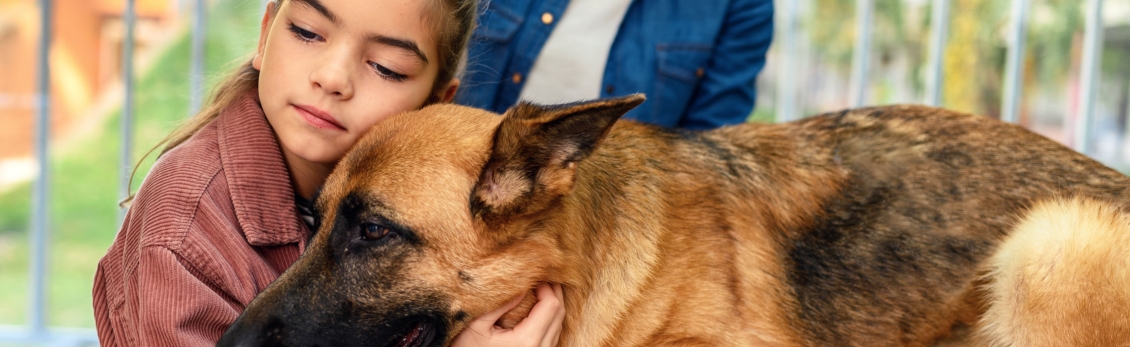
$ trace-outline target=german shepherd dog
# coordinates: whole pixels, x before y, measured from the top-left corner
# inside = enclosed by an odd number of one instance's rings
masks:
[[[786,124],[745,124],[703,132],[664,129],[617,119],[645,99],[637,96],[552,106],[519,104],[502,115],[456,105],[438,105],[388,118],[369,132],[340,162],[316,200],[319,227],[303,256],[252,302],[224,336],[219,346],[446,346],[473,319],[527,292],[527,301],[500,324],[513,326],[532,306],[531,288],[540,282],[562,283],[566,312],[560,346],[912,346],[947,345],[1052,346],[1127,346],[1130,334],[1130,178],[1021,127],[978,116],[919,106],[873,107],[826,114]]]

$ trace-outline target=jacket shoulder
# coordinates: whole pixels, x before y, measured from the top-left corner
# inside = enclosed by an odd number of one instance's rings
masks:
[[[188,140],[162,155],[150,170],[137,194],[121,231],[126,236],[136,236],[142,247],[146,246],[157,245],[176,249],[191,225],[196,214],[200,209],[202,198],[207,194],[224,194],[215,190],[213,186],[218,184],[226,187],[221,162],[216,127],[215,123],[207,126]]]

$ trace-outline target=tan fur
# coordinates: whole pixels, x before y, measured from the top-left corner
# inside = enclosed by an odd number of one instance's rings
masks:
[[[1007,240],[1019,221],[1018,214],[1033,204],[1067,192],[1130,206],[1130,178],[1022,128],[977,116],[918,106],[896,106],[851,110],[786,124],[746,124],[705,132],[671,131],[617,119],[644,99],[635,97],[554,106],[518,105],[502,116],[455,105],[439,105],[389,118],[366,135],[339,164],[316,203],[323,223],[303,257],[252,303],[227,335],[273,343],[363,345],[390,343],[411,327],[404,320],[433,322],[442,331],[435,344],[448,343],[473,319],[525,293],[527,300],[500,323],[511,327],[530,311],[534,297],[528,293],[539,281],[562,283],[566,313],[560,346],[887,346],[976,345],[969,334],[980,319],[1001,342],[1016,333],[1049,342],[1041,332],[1082,342],[1109,342],[1126,323],[1116,316],[1130,307],[1113,288],[1127,288],[1125,260],[1095,263],[1126,250],[1130,230],[1086,228],[1116,236],[1099,253],[1033,253],[1034,246]],[[1029,298],[1040,290],[1054,290],[1058,310],[1072,308],[1077,326],[1042,311],[1020,311],[982,290],[988,284],[1022,289]],[[1001,268],[1001,278],[983,276],[994,253],[1008,264],[1057,264],[1054,286],[1035,282],[1019,287],[1001,282],[1020,272]],[[391,223],[415,236],[381,243],[357,240],[359,223]],[[1014,237],[1021,240],[1056,240],[1021,227]],[[1037,254],[1035,260],[1020,260],[1009,254]],[[988,306],[1012,315],[983,314]],[[357,327],[385,327],[362,334]],[[1088,250],[1101,243],[1085,241]]]
[[[988,288],[992,302],[982,319],[983,332],[995,346],[1111,346],[1130,346],[1130,271],[1130,217],[1111,204],[1089,199],[1075,198],[1049,201],[1035,205],[991,260],[990,284]]]

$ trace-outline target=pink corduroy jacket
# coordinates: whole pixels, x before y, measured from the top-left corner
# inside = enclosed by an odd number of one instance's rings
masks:
[[[102,346],[212,346],[252,299],[300,256],[310,232],[298,215],[291,181],[278,143],[253,92],[236,102],[190,139],[160,157],[143,183],[120,231],[107,253],[99,263],[93,288],[94,308],[98,334]]]

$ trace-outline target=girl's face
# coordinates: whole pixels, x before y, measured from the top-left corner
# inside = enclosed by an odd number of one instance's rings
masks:
[[[264,17],[258,49],[252,65],[260,71],[259,94],[262,107],[288,158],[297,157],[309,163],[332,165],[372,126],[387,116],[421,107],[431,96],[440,64],[434,36],[424,20],[424,11],[416,0],[286,0],[271,19],[271,8]],[[459,82],[453,80],[437,97],[449,101]]]

